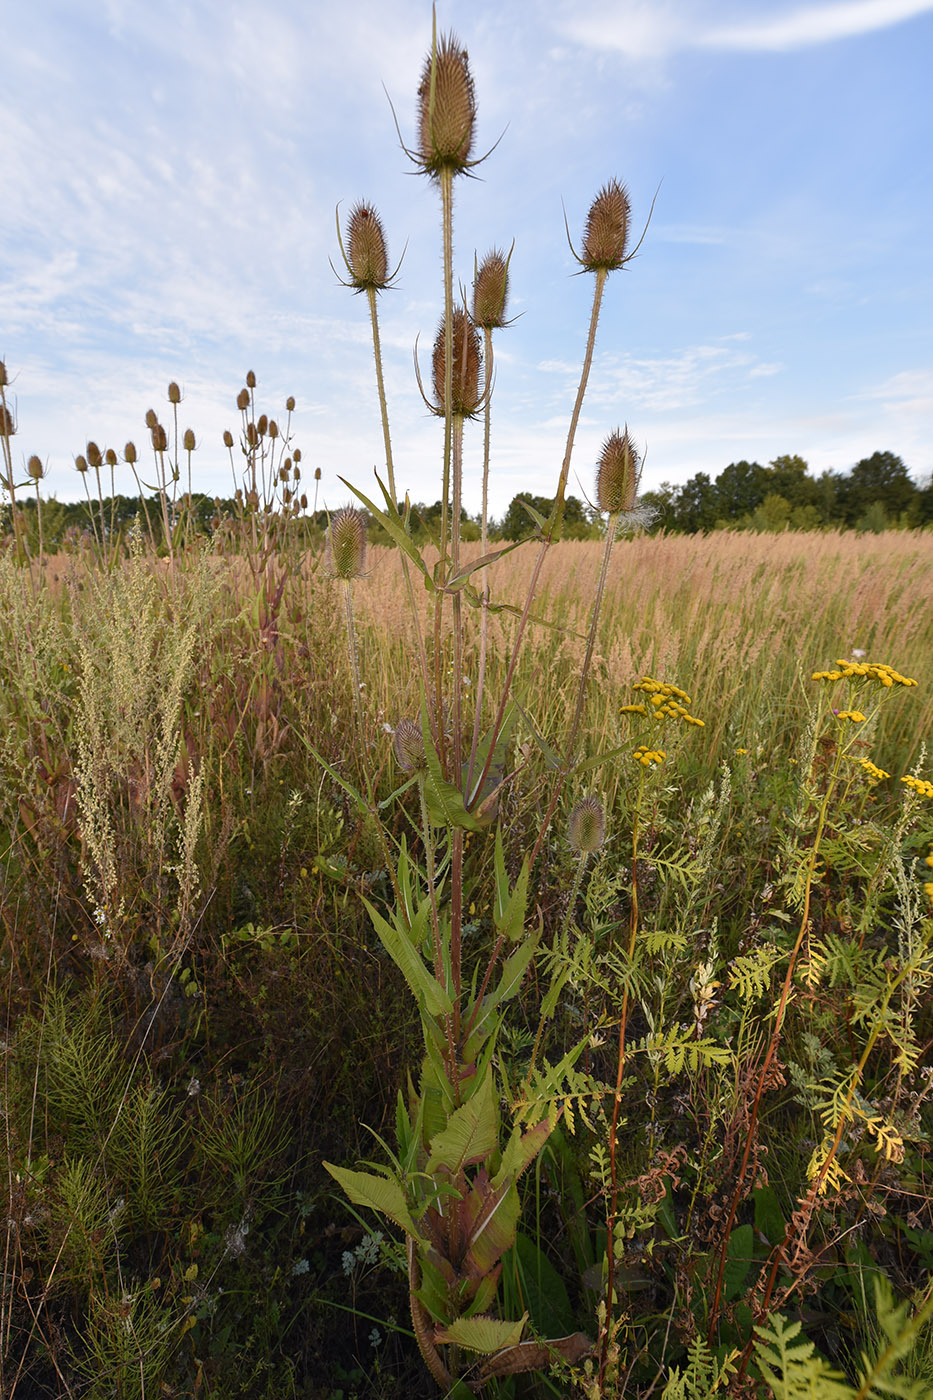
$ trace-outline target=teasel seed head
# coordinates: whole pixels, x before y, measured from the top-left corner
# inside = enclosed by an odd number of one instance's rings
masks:
[[[303,512],[307,509],[308,503],[307,495],[304,493],[302,493],[300,499],[300,507]]]
[[[107,466],[114,469],[117,465],[118,461],[117,455],[114,449],[108,448],[104,454],[104,460]]]
[[[594,796],[588,796],[579,801],[572,810],[569,821],[569,841],[572,848],[580,854],[591,854],[603,845],[605,838],[605,814],[601,802]]]
[[[279,432],[278,426],[275,420],[270,419],[268,425],[268,436],[273,440],[278,438]]]
[[[7,371],[4,360],[0,360],[0,387],[6,387],[9,383]]]
[[[224,446],[230,449],[233,447],[234,440],[232,434],[229,430],[224,430],[223,439]]]
[[[256,386],[256,377],[254,372],[251,370],[246,373],[246,385],[248,389],[254,389]]]
[[[317,483],[321,480],[322,472],[321,467],[316,467],[314,473],[314,479]],[[298,460],[297,452],[295,455],[295,460]]]
[[[128,441],[125,445],[124,450],[124,459],[126,463],[132,465],[136,463],[137,459],[137,450],[135,445],[132,441]]]
[[[426,772],[427,766],[421,725],[409,719],[401,719],[396,726],[393,743],[396,760],[400,768],[407,772]]]
[[[482,354],[478,332],[463,307],[456,307],[453,312],[453,337],[452,412],[467,417],[476,413],[481,401],[481,372]],[[432,374],[436,413],[444,413],[445,363],[445,326],[442,318],[435,341],[432,360]]]
[[[186,452],[193,452],[196,448],[196,439],[194,431],[190,428],[187,428],[184,433],[183,440],[183,447]]]
[[[364,574],[366,555],[366,522],[361,512],[354,507],[344,507],[335,512],[330,521],[327,536],[325,568],[334,577],[349,581]]]
[[[351,278],[350,285],[361,291],[366,289],[381,290],[390,284],[387,247],[382,223],[374,208],[366,202],[361,201],[354,205],[351,211],[346,233],[344,254]]]
[[[157,425],[158,421],[157,415],[154,409],[151,408],[147,410],[145,417],[145,426],[151,430]]]
[[[629,233],[630,203],[625,187],[614,177],[599,192],[589,209],[584,232],[582,254],[578,259],[586,269],[593,271],[603,269],[608,271],[620,268],[625,263]]]
[[[640,461],[638,453],[631,440],[626,426],[624,431],[615,430],[604,442],[598,462],[596,492],[598,508],[608,513],[629,512],[634,509],[640,475]]]
[[[16,432],[15,423],[10,409],[4,405],[0,405],[0,436],[8,438],[14,436]]]
[[[102,455],[99,446],[93,441],[89,441],[86,446],[86,456],[91,467],[95,469],[99,468],[102,464]]]
[[[151,437],[153,449],[159,453],[167,451],[168,444],[166,431],[164,427],[157,422],[155,426],[151,429]]]
[[[174,405],[180,404],[181,400],[181,391],[179,385],[173,381],[169,383],[167,393],[169,402]]]
[[[290,478],[290,469],[283,465],[279,470],[279,480],[282,482],[288,482]]]
[[[296,402],[294,396],[289,396],[286,400],[285,406],[288,413],[294,412]]]
[[[473,81],[469,69],[468,54],[453,34],[440,37],[426,58],[419,87],[417,116],[418,142],[415,157],[425,173],[437,178],[444,169],[456,174],[468,168],[473,144],[476,113],[476,101]]]
[[[301,471],[299,467],[295,466],[293,469],[293,478],[295,482],[299,482],[301,479]]]
[[[257,423],[257,429],[260,436],[265,436],[268,428],[268,419],[265,414],[261,414]]]
[[[508,260],[499,249],[493,249],[485,257],[475,274],[473,294],[473,320],[475,325],[487,329],[501,328],[506,325],[506,309],[509,287]]]
[[[75,459],[75,467],[82,475],[88,471],[88,463],[86,457],[82,454],[78,454]]]
[[[239,410],[244,411],[249,408],[250,398],[248,389],[244,388],[237,394],[236,406]]]
[[[38,482],[45,475],[43,464],[40,458],[36,455],[31,455],[28,460],[27,465],[27,472],[29,476],[33,481]]]

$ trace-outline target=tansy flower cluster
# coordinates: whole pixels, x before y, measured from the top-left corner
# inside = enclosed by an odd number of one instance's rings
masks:
[[[871,782],[876,783],[888,779],[891,775],[878,767],[867,758],[860,758],[855,760],[866,774]]]
[[[928,798],[933,799],[933,783],[925,780],[917,778],[911,775],[903,776],[901,781],[913,790],[919,795]]]
[[[652,750],[643,745],[639,745],[633,752],[633,758],[647,768],[649,768],[653,765],[659,765],[666,759],[666,753],[662,750]]]
[[[840,721],[844,720],[848,720],[855,723],[864,723],[866,718],[864,714],[858,711],[850,710],[843,710],[836,713],[835,717]]]
[[[812,680],[823,680],[832,683],[842,680],[856,680],[860,678],[877,681],[885,688],[890,688],[895,685],[916,686],[918,681],[902,675],[886,664],[849,661],[845,659],[837,659],[835,670],[819,671],[812,673]]]
[[[620,713],[635,713],[681,720],[685,724],[703,727],[705,722],[691,715],[685,707],[691,704],[691,697],[676,686],[668,683],[660,683],[647,676],[633,686],[633,690],[644,692],[649,698],[649,704],[639,703],[621,706]]]
[[[926,894],[932,905],[933,903],[933,881],[925,882],[924,889]],[[933,870],[933,844],[931,844],[928,855],[925,859],[925,864]]]

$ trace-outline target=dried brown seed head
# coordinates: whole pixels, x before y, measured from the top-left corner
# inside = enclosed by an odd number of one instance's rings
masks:
[[[89,441],[86,446],[86,456],[91,467],[95,469],[99,468],[102,464],[102,455],[99,446],[93,441]]]
[[[257,423],[257,430],[260,436],[265,436],[268,428],[268,419],[265,414],[261,414]]]
[[[150,430],[154,428],[158,422],[158,418],[154,409],[151,408],[147,410],[145,417],[145,424]]]
[[[401,719],[396,726],[393,742],[394,753],[399,767],[408,772],[424,772],[427,768],[421,725],[409,719]]]
[[[277,439],[279,432],[278,426],[275,420],[270,419],[268,425],[268,434],[271,439]]]
[[[244,388],[239,391],[236,401],[236,405],[239,410],[244,411],[248,409],[250,401],[250,397],[248,389]]]
[[[196,448],[196,439],[194,431],[190,428],[187,428],[184,433],[183,440],[183,447],[186,452],[193,452]]]
[[[246,373],[246,387],[253,390],[256,386],[256,378],[255,374],[252,370]]]
[[[325,566],[333,577],[349,580],[361,576],[365,570],[366,547],[366,522],[361,512],[353,507],[344,507],[336,512],[331,518],[327,534]]]
[[[506,324],[506,309],[509,287],[508,261],[499,249],[494,249],[488,253],[479,267],[474,280],[473,303],[473,321],[478,326],[490,329],[502,327]]]
[[[468,63],[468,54],[453,34],[440,38],[432,52],[426,58],[418,91],[417,123],[418,127],[417,160],[425,172],[436,177],[445,169],[455,174],[467,169],[473,144],[476,113],[475,90]]]
[[[228,430],[224,430],[223,437],[223,444],[230,450],[233,446],[234,441],[232,433]]]
[[[605,814],[601,802],[594,796],[587,796],[576,804],[570,815],[568,836],[571,847],[580,854],[591,854],[603,845],[605,838]]]
[[[133,441],[128,441],[124,448],[124,460],[131,465],[135,464],[137,460],[137,450]]]
[[[295,462],[300,462],[302,455],[300,448],[295,448],[293,452],[293,457]]]
[[[301,479],[301,472],[299,467],[295,466],[293,469],[293,478],[295,482],[299,482]]]
[[[582,254],[579,260],[587,270],[615,270],[625,263],[629,232],[630,202],[624,186],[616,179],[612,179],[599,191],[588,212],[584,233]]]
[[[0,405],[0,436],[8,438],[14,436],[16,432],[15,423],[10,409],[4,405]]]
[[[176,405],[181,402],[181,391],[179,385],[173,381],[168,384],[168,399],[170,403]]]
[[[108,447],[104,454],[104,460],[107,466],[112,468],[116,467],[118,460],[117,455],[114,449]]]
[[[41,460],[36,454],[29,457],[27,464],[27,472],[29,476],[33,481],[38,482],[44,475],[44,468]]]
[[[368,203],[360,202],[352,208],[346,234],[344,253],[351,276],[351,285],[360,290],[380,290],[389,285],[388,254],[382,223],[377,213]]]
[[[482,355],[479,334],[463,307],[454,308],[452,324],[453,338],[451,407],[454,414],[469,416],[477,411],[481,400],[481,375]],[[446,364],[445,325],[442,319],[435,341],[432,360],[432,373],[436,410],[439,414],[444,412],[445,368]]]
[[[314,481],[321,481],[322,472],[320,467],[316,467],[314,473]]]
[[[88,462],[83,454],[78,454],[75,459],[75,466],[78,471],[83,474],[87,472],[88,468]]]
[[[302,493],[300,500],[300,507],[302,511],[306,510],[308,505],[308,500],[306,494]]]
[[[294,412],[295,407],[295,400],[294,396],[289,396],[286,400],[285,406],[288,413]]]
[[[151,437],[153,449],[158,453],[166,452],[168,446],[166,430],[161,424],[157,423],[151,430]]]
[[[6,387],[9,383],[7,371],[4,361],[0,360],[0,387]]]
[[[604,442],[598,462],[596,492],[599,509],[614,515],[619,512],[629,512],[634,509],[640,475],[640,459],[626,428],[624,432],[614,431]]]

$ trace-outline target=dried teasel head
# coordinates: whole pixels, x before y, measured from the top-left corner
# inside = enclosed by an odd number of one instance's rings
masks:
[[[169,402],[174,405],[180,404],[181,400],[181,391],[177,382],[171,381],[168,386],[167,394]]]
[[[467,51],[451,33],[436,40],[425,61],[417,96],[417,147],[415,158],[425,173],[437,178],[445,171],[456,174],[468,169],[473,145],[476,110],[475,90],[469,68]]]
[[[97,443],[93,441],[89,441],[86,446],[86,455],[91,468],[97,469],[102,465],[103,461],[102,453]]]
[[[4,405],[0,405],[0,436],[8,438],[16,435],[16,428],[13,416],[9,408]]]
[[[158,421],[151,430],[151,440],[154,451],[158,453],[163,453],[167,451],[168,447],[168,443],[166,430]]]
[[[251,390],[256,388],[256,374],[251,370],[246,373],[246,387]]]
[[[190,428],[187,428],[184,433],[183,440],[183,447],[186,452],[192,452],[196,450],[196,439],[194,431]]]
[[[344,241],[344,256],[351,278],[350,285],[358,290],[381,290],[387,287],[391,280],[389,272],[387,245],[381,220],[371,204],[361,201],[354,205],[351,211]]]
[[[325,566],[331,576],[345,580],[351,580],[362,575],[365,569],[366,553],[366,521],[361,512],[354,507],[344,507],[335,512],[330,519],[326,543]]]
[[[45,470],[41,459],[36,455],[31,455],[28,460],[27,465],[27,475],[35,482],[41,480],[45,474]]]
[[[485,257],[475,273],[473,293],[473,324],[486,329],[500,328],[506,325],[506,310],[509,288],[509,259],[498,249],[493,249]]]
[[[634,509],[640,476],[641,465],[638,453],[631,440],[627,428],[622,432],[616,430],[607,438],[602,447],[597,468],[596,496],[599,509],[608,513],[630,512]]]
[[[584,231],[582,251],[578,258],[583,267],[591,271],[619,269],[626,261],[629,234],[630,202],[625,187],[614,177],[599,192],[590,207]]]
[[[577,803],[570,813],[568,836],[571,847],[580,854],[591,854],[600,848],[605,840],[605,813],[601,802],[594,796],[587,796]]]
[[[232,433],[228,430],[224,430],[223,439],[224,446],[229,449],[232,449],[234,442]]]
[[[104,460],[107,466],[114,469],[118,463],[117,455],[114,449],[108,447],[104,454]]]
[[[451,407],[453,413],[467,417],[475,414],[481,403],[481,378],[482,356],[479,334],[463,306],[453,310],[452,325],[453,336]],[[432,360],[432,379],[436,412],[443,414],[444,408],[446,356],[445,324],[443,318],[435,339]]]
[[[128,441],[125,445],[124,450],[124,459],[126,463],[132,465],[136,463],[137,459],[137,450],[135,445],[132,441]]]
[[[398,766],[407,772],[425,772],[427,768],[421,725],[409,719],[401,719],[396,726],[393,742],[393,748]]]
[[[4,361],[0,359],[0,388],[6,387],[9,382],[7,369]]]
[[[151,408],[147,410],[145,417],[145,425],[151,430],[158,424],[158,417],[154,409]]]
[[[286,400],[285,406],[288,413],[294,412],[296,402],[294,396],[289,396]]]
[[[86,457],[82,454],[78,454],[75,458],[75,467],[82,475],[88,471],[88,463]]]
[[[250,395],[247,388],[243,388],[238,393],[236,401],[236,407],[243,412],[249,408],[250,400]]]

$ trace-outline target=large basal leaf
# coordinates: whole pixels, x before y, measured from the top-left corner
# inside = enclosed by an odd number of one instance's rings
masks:
[[[480,1171],[468,1196],[461,1204],[461,1220],[468,1245],[463,1262],[463,1272],[480,1278],[490,1271],[514,1242],[520,1210],[520,1203],[517,1188],[513,1182],[504,1183],[498,1190],[493,1189],[485,1173]]]
[[[483,1161],[498,1147],[499,1112],[493,1076],[491,1069],[469,1100],[450,1115],[443,1130],[435,1135],[430,1141],[430,1156],[424,1171],[430,1174],[443,1167],[455,1177],[466,1167]]]
[[[391,1219],[417,1241],[421,1238],[409,1211],[405,1195],[399,1183],[389,1178],[339,1167],[323,1162],[324,1167],[338,1183],[354,1204],[375,1209]]]
[[[491,1354],[507,1347],[515,1346],[520,1342],[527,1317],[527,1312],[520,1321],[515,1322],[500,1320],[484,1316],[467,1318],[461,1317],[447,1326],[435,1329],[435,1340],[445,1344],[457,1344],[469,1350],[484,1354]]]

